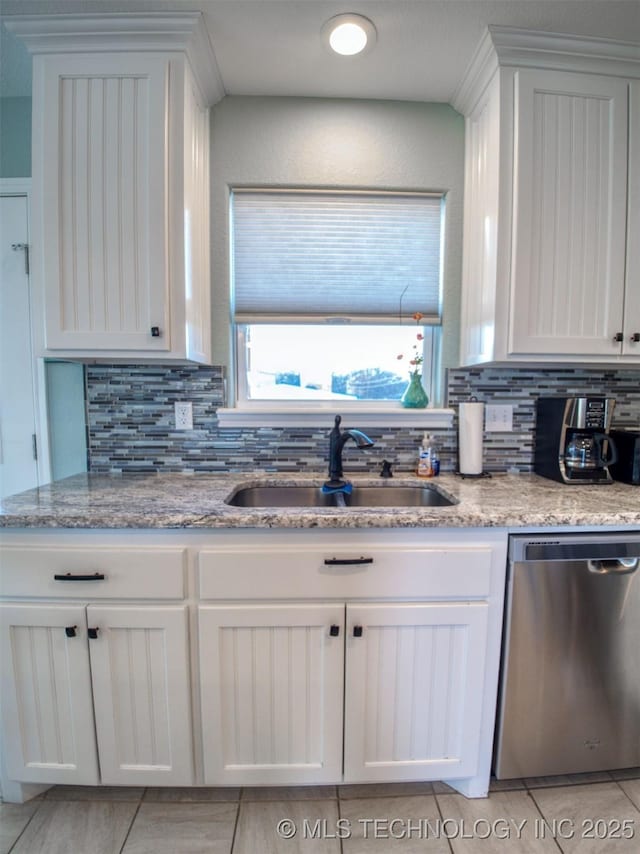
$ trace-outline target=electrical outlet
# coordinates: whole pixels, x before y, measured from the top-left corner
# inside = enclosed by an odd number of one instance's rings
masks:
[[[485,407],[485,431],[490,432],[513,432],[513,405],[495,405],[487,404]]]
[[[193,425],[192,402],[176,402],[174,406],[175,408],[175,430],[193,430]]]

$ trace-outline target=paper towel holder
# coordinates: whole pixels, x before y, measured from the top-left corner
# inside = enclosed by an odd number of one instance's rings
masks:
[[[475,448],[477,459],[470,459],[468,455],[468,448],[463,462],[463,458],[461,445],[463,437],[462,430],[463,407],[469,406],[475,410],[476,406],[480,408],[480,417],[482,420],[484,413],[484,401],[479,401],[476,395],[471,395],[468,400],[460,401],[459,409],[458,442],[458,468],[454,470],[454,474],[463,478],[477,479],[491,477],[491,474],[482,467],[482,439],[483,425],[482,421],[474,423],[474,429],[480,429],[479,442],[479,447]],[[466,422],[466,427],[468,431],[468,422]],[[478,435],[473,438],[478,439]]]

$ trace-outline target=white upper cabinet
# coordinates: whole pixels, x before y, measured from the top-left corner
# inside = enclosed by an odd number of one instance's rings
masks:
[[[615,336],[623,329],[627,166],[627,82],[618,78],[518,69],[515,80],[514,212],[509,351],[515,354],[618,354],[621,347]]]
[[[632,46],[491,27],[456,98],[456,106],[467,116],[463,298],[461,356],[464,365],[492,361],[533,361],[633,363],[640,361],[640,300],[637,284],[639,266],[637,245],[639,194],[637,170],[630,165],[637,156],[640,105],[636,77],[640,75],[640,54]]]
[[[623,353],[634,356],[636,361],[640,359],[640,80],[635,80],[630,86],[629,153],[627,245],[627,260],[624,316],[625,320],[624,331]]]
[[[34,54],[33,111],[33,271],[36,294],[36,346],[43,355],[114,358],[210,361],[209,176],[209,104],[220,97],[212,54],[199,14],[151,16],[65,17],[64,26],[55,18],[14,20],[11,26]]]

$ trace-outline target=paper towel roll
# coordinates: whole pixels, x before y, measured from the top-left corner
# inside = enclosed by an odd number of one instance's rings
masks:
[[[458,439],[459,453],[459,470],[461,474],[481,474],[483,470],[483,436],[484,404],[480,402],[471,402],[459,404],[459,435]]]

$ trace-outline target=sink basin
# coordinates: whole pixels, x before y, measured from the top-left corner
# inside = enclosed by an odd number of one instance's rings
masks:
[[[432,506],[451,506],[456,503],[432,487],[428,486],[403,486],[386,485],[382,486],[355,486],[351,495],[345,495],[345,504],[349,507],[409,507]]]
[[[305,486],[279,486],[255,486],[242,488],[226,499],[226,503],[233,506],[250,507],[336,507],[333,496],[323,494],[321,487]]]
[[[327,495],[323,493],[321,487],[305,486],[281,486],[277,485],[255,486],[242,488],[225,500],[229,505],[241,507],[262,507],[266,508],[283,507],[399,507],[450,506],[456,503],[431,486],[400,486],[386,484],[377,486],[356,486],[350,495],[339,494]]]

